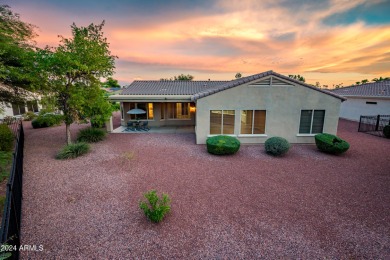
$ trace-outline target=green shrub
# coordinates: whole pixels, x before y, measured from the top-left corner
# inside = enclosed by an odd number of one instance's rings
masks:
[[[102,141],[105,137],[106,136],[106,132],[104,130],[97,128],[88,127],[79,131],[77,139],[77,141],[82,142],[87,142],[89,143]]]
[[[350,147],[349,143],[334,135],[325,133],[321,133],[323,134],[317,134],[315,137],[315,142],[318,149],[324,152],[332,154],[340,154],[346,152],[349,148]]]
[[[265,143],[265,149],[267,153],[275,156],[279,156],[284,154],[287,153],[291,146],[289,142],[285,139],[281,137],[272,137],[268,139],[267,139]]]
[[[2,212],[3,214],[6,198],[6,196],[0,196],[0,212]]]
[[[221,135],[218,136],[210,137],[206,140],[207,150],[209,153],[217,155],[224,155],[233,154],[237,152],[239,150],[240,146],[240,142],[237,138],[229,136]]]
[[[30,111],[29,111],[24,114],[23,115],[23,120],[26,121],[30,121],[36,118],[37,116],[34,112]]]
[[[12,162],[12,152],[8,151],[9,152],[1,151],[0,152],[0,182],[8,178],[9,175]]]
[[[89,152],[90,148],[90,145],[86,143],[82,142],[78,142],[80,143],[76,143],[64,146],[57,155],[56,158],[57,159],[70,159],[78,157]]]
[[[383,129],[383,133],[386,138],[390,138],[390,125],[386,125]]]
[[[139,205],[140,209],[142,209],[147,217],[152,221],[156,223],[161,222],[167,213],[168,214],[170,211],[170,200],[168,195],[163,193],[161,198],[158,197],[156,190],[151,190],[143,195],[148,200],[146,201],[140,201]]]
[[[14,136],[10,128],[5,124],[0,124],[0,151],[8,151],[12,150],[14,138]]]
[[[35,128],[41,128],[48,127],[61,124],[62,120],[63,120],[63,116],[58,114],[51,113],[47,113],[45,114],[41,114],[36,118],[33,120],[32,121],[32,127]]]

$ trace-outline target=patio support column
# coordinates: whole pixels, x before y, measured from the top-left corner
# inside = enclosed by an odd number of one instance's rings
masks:
[[[113,124],[112,115],[109,120],[105,123],[106,125],[106,129],[108,133],[109,131],[109,133],[113,131]]]

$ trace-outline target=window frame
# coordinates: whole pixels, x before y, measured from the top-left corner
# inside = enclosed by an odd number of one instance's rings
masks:
[[[232,136],[237,136],[235,133],[236,121],[235,123],[236,117],[236,110],[232,109],[210,109],[209,112],[209,132],[208,136],[210,137],[211,136],[223,135]],[[211,127],[211,111],[221,111],[221,129],[220,133],[216,134],[212,134],[210,133]],[[225,134],[223,133],[224,127],[223,129],[224,123],[224,111],[234,111],[234,117],[233,124],[234,122],[233,129],[233,133],[231,134]]]
[[[190,107],[190,102],[168,102],[170,103],[166,103],[166,108],[165,119],[163,120],[192,120],[191,116]],[[173,107],[177,112],[177,104],[181,104],[182,108],[183,106],[183,104],[188,104],[187,106],[188,118],[174,118],[176,117],[171,118],[169,112],[170,106],[174,106]]]
[[[298,128],[298,132],[297,136],[314,136],[321,133],[319,133],[312,133],[313,124],[314,112],[317,111],[324,111],[323,121],[322,125],[322,129],[321,134],[322,133],[324,132],[325,121],[326,115],[326,109],[302,109],[301,108],[300,113]],[[311,114],[310,129],[310,133],[299,133],[300,129],[302,117],[302,111],[309,111],[313,112]]]
[[[129,102],[129,110],[133,109],[132,108],[131,104],[134,104],[134,108],[138,108],[138,104],[145,104],[145,108],[144,110],[146,111],[146,119],[139,119],[139,121],[153,121],[155,120],[154,111],[154,107],[155,107],[153,102]],[[151,103],[153,107],[153,119],[149,118],[149,104]],[[129,114],[130,121],[133,121],[137,119],[132,119],[132,116],[136,116],[135,117],[138,115],[133,115]],[[144,108],[141,108],[139,109],[143,109]]]
[[[267,110],[263,109],[244,109],[240,110],[240,132],[238,136],[241,137],[267,137]],[[265,120],[264,124],[265,124],[264,130],[264,134],[253,134],[255,124],[254,122],[255,112],[253,111],[265,111]],[[242,127],[241,129],[242,120],[241,122],[242,115],[242,111],[252,111],[252,126],[251,130],[252,134],[245,134],[241,133]]]

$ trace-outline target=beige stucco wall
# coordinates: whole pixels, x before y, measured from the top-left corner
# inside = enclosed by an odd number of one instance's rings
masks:
[[[154,118],[150,120],[148,120],[148,125],[152,127],[171,126],[194,126],[195,124],[195,113],[191,113],[191,119],[168,119],[167,117],[167,113],[165,113],[165,119],[161,119],[161,108],[162,110],[161,102],[153,102],[153,108]],[[123,102],[124,117],[121,121],[121,126],[126,126],[128,121],[130,120],[130,115],[126,114],[126,112],[130,110],[130,103],[128,102]],[[140,120],[143,121],[147,121],[145,120]],[[165,108],[166,110],[166,105]]]
[[[374,98],[352,97],[347,97],[347,100],[341,104],[340,113],[340,117],[355,121],[359,121],[361,115],[390,115],[390,98]],[[365,102],[376,102],[376,104],[368,104]]]
[[[204,97],[197,100],[196,133],[196,144],[205,144],[206,140],[209,135],[210,123],[210,110],[235,110],[235,128],[234,135],[243,143],[264,143],[268,137],[277,136],[286,138],[291,143],[314,143],[314,135],[310,135],[302,136],[298,134],[299,130],[300,114],[302,109],[318,109],[325,110],[325,115],[323,132],[336,134],[337,130],[341,100],[318,91],[296,84],[293,86],[249,86],[251,82]],[[266,110],[266,127],[264,136],[248,137],[240,136],[240,118],[241,110],[253,110]]]

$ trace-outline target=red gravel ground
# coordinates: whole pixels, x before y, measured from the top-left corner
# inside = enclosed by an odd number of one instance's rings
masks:
[[[354,259],[359,258],[390,259],[390,162],[389,158],[390,140],[357,132],[357,123],[340,120],[338,134],[352,144],[350,150],[344,155],[334,156],[321,153],[312,145],[295,145],[284,158],[275,158],[265,154],[263,145],[242,146],[237,155],[222,157],[209,155],[204,145],[195,145],[194,134],[110,134],[105,141],[92,145],[92,153],[73,160],[59,161],[53,158],[65,141],[65,126],[42,129],[32,129],[30,123],[25,124],[26,139],[22,236],[22,245],[43,245],[43,252],[25,251],[21,253],[22,259],[86,259],[179,258],[183,259],[216,258],[248,259],[259,258],[301,258],[306,259],[331,258]],[[149,188],[170,194],[172,201],[172,211],[162,223],[154,224],[148,221],[138,207],[138,202]],[[86,125],[75,125],[71,127],[74,134]]]

